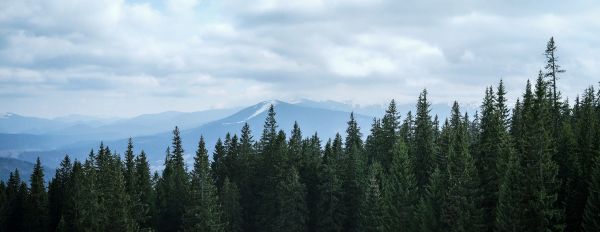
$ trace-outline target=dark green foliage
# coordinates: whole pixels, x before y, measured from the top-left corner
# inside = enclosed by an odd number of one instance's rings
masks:
[[[26,204],[28,192],[26,184],[22,181],[18,170],[15,169],[15,171],[10,173],[9,179],[7,183],[5,194],[5,202],[3,202],[2,213],[2,231],[24,231],[28,223],[26,220]]]
[[[217,191],[211,179],[209,170],[208,157],[208,152],[205,147],[205,143],[203,137],[201,137],[199,142],[198,149],[194,158],[194,168],[191,174],[190,197],[189,201],[185,202],[184,229],[186,231],[206,231],[210,232],[215,231],[223,231],[222,212],[221,205],[219,204]]]
[[[436,167],[430,177],[429,183],[426,187],[425,192],[419,203],[417,210],[417,217],[419,225],[418,227],[418,231],[430,232],[439,231],[445,231],[448,229],[442,224],[441,217],[441,211],[446,198],[443,180],[439,169]]]
[[[51,229],[56,228],[61,220],[63,213],[65,203],[68,198],[67,192],[67,188],[70,184],[70,180],[72,168],[71,160],[70,160],[69,156],[65,156],[56,172],[54,177],[49,184],[48,190],[49,206],[49,228]]]
[[[364,200],[365,204],[361,226],[361,231],[384,231],[384,220],[385,216],[384,207],[384,201],[381,186],[382,166],[376,163],[370,166],[368,177],[368,184],[367,189],[365,195],[366,199]]]
[[[525,221],[523,207],[524,203],[522,193],[523,195],[525,177],[522,172],[520,167],[521,163],[519,156],[513,153],[509,158],[503,178],[503,181],[498,192],[499,198],[496,211],[495,226],[495,231],[502,232],[517,232],[526,230],[523,220]]]
[[[458,103],[455,102],[452,108],[452,113],[449,130],[450,136],[450,142],[447,153],[448,160],[447,169],[448,174],[446,199],[442,207],[441,216],[442,221],[448,226],[448,231],[481,231],[482,215],[478,206],[480,193],[479,190],[479,181],[473,159],[470,154],[467,127],[466,123],[461,118]]]
[[[44,179],[44,173],[39,158],[38,158],[34,167],[33,173],[31,174],[30,181],[30,188],[29,195],[27,199],[27,204],[26,209],[27,215],[25,215],[27,223],[27,231],[45,231],[47,227],[47,222],[48,214],[47,210],[48,204],[48,198],[45,186]]]
[[[392,159],[388,175],[386,176],[383,188],[384,198],[385,202],[384,207],[386,211],[385,226],[387,231],[418,231],[418,222],[416,212],[419,198],[417,185],[411,160],[408,155],[408,150],[403,140],[396,140],[398,141],[394,146]]]
[[[172,140],[173,154],[167,149],[167,157],[165,163],[165,168],[162,175],[157,184],[158,231],[177,231],[181,229],[183,225],[183,217],[185,210],[185,208],[189,200],[189,194],[188,175],[186,172],[183,160],[183,150],[179,133],[177,126],[173,132],[173,142]]]
[[[238,189],[235,183],[230,182],[228,178],[225,178],[224,184],[221,195],[221,203],[223,210],[224,227],[224,231],[228,231],[235,232],[243,231],[243,224],[242,209],[240,205],[240,194]]]
[[[326,143],[323,159],[323,163],[320,175],[320,182],[318,188],[319,196],[317,209],[318,209],[316,226],[321,231],[341,231],[343,227],[344,212],[342,206],[342,197],[341,182],[339,174],[337,170],[337,160],[333,153],[331,142],[331,140]]]
[[[153,190],[153,186],[150,174],[150,167],[145,153],[143,150],[140,155],[135,158],[135,178],[136,182],[134,190],[135,203],[132,214],[140,229],[147,229],[152,228],[154,218],[156,213],[155,202],[155,195]]]
[[[418,187],[423,191],[429,180],[429,176],[432,172],[434,168],[435,162],[434,154],[435,150],[433,125],[431,120],[430,111],[430,104],[427,99],[427,91],[423,90],[419,97],[417,104],[417,110],[414,128],[414,139],[412,147],[411,156],[415,157],[415,168]]]
[[[594,166],[591,178],[590,178],[588,195],[583,215],[582,229],[587,232],[596,231],[600,231],[600,157],[597,157],[594,162]]]

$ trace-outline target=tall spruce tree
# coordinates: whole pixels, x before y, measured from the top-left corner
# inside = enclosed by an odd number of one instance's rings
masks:
[[[28,231],[47,231],[48,205],[48,198],[45,186],[44,179],[44,173],[39,157],[38,157],[34,166],[34,168],[30,178],[30,188],[29,195],[27,199],[27,207],[26,211],[27,213],[26,218]]]
[[[162,176],[157,186],[158,216],[158,231],[177,231],[183,228],[183,216],[185,211],[185,207],[189,201],[188,176],[186,172],[183,156],[184,151],[182,145],[178,127],[174,127],[172,143],[173,153],[171,154],[167,149],[167,156]]]
[[[482,222],[480,208],[478,208],[479,189],[479,181],[473,159],[469,152],[469,145],[467,127],[468,126],[461,117],[459,109],[458,103],[454,102],[452,109],[452,113],[450,123],[450,143],[448,148],[447,181],[448,186],[445,200],[442,209],[442,220],[448,227],[448,231],[480,231]]]
[[[443,231],[448,231],[447,227],[441,222],[441,213],[443,205],[446,199],[445,190],[445,185],[439,168],[435,168],[430,177],[424,193],[419,202],[417,209],[417,217],[419,225],[418,231],[428,232]]]
[[[215,231],[223,231],[222,210],[218,200],[218,196],[216,188],[211,179],[208,160],[208,152],[205,147],[206,147],[205,142],[203,137],[201,137],[198,145],[198,149],[194,158],[194,168],[191,174],[190,201],[185,202],[184,229],[186,231],[206,231],[210,232]]]
[[[243,220],[242,209],[240,205],[240,194],[236,184],[230,181],[226,177],[224,184],[221,194],[221,202],[223,213],[224,231],[237,232],[243,231]]]
[[[429,176],[434,168],[434,154],[435,148],[433,127],[430,114],[430,104],[427,99],[427,90],[423,90],[418,99],[417,106],[417,111],[415,120],[414,139],[414,144],[412,147],[413,151],[411,153],[415,158],[415,171],[418,185],[422,193],[429,180]]]
[[[71,160],[68,155],[61,162],[59,167],[56,171],[55,175],[49,184],[48,192],[49,204],[49,226],[50,230],[54,230],[58,225],[62,217],[65,203],[68,198],[67,186],[69,186],[72,169],[72,165]]]
[[[494,230],[498,232],[513,232],[526,231],[525,223],[523,222],[524,218],[524,203],[523,193],[526,176],[525,176],[521,169],[521,160],[519,155],[512,153],[509,158],[499,191],[498,195],[498,204],[497,204]]]
[[[1,229],[4,231],[25,231],[27,222],[26,221],[26,204],[28,192],[27,189],[27,185],[22,181],[18,170],[16,169],[9,174],[9,179],[7,183],[6,190],[6,201],[3,206],[2,219],[2,225]]]
[[[384,224],[386,231],[419,231],[418,227],[416,211],[419,199],[418,189],[411,160],[408,155],[408,150],[403,140],[398,139],[394,146],[392,159],[389,171],[386,176],[383,188],[386,215]]]
[[[333,152],[331,139],[325,145],[323,160],[322,160],[323,164],[319,175],[320,179],[319,184],[319,194],[317,211],[317,220],[316,224],[320,231],[327,231],[331,232],[336,231],[342,231],[344,220],[344,214],[342,206],[342,197],[341,182],[339,174],[337,171],[337,162],[340,162],[335,156]]]
[[[137,223],[142,230],[148,230],[152,228],[153,224],[153,219],[155,219],[156,210],[155,205],[155,195],[153,190],[153,186],[150,174],[150,167],[147,158],[146,153],[142,150],[140,154],[136,157],[135,162],[135,179],[136,181],[134,193],[137,200],[138,205],[135,206],[133,214]]]
[[[381,179],[382,173],[383,171],[381,165],[377,162],[369,167],[368,181],[367,188],[365,195],[365,203],[363,211],[361,227],[361,231],[384,231],[384,220],[385,216],[384,209],[384,201],[382,192]]]
[[[362,230],[361,224],[362,220],[365,189],[367,180],[366,175],[364,152],[362,148],[362,142],[360,129],[352,113],[348,122],[348,126],[346,131],[347,135],[345,139],[344,153],[342,177],[342,185],[344,209],[345,220],[344,221],[344,231],[358,231]],[[334,149],[336,147],[334,139]]]
[[[523,153],[524,173],[527,178],[526,187],[524,197],[528,199],[525,209],[528,209],[524,216],[527,220],[525,223],[525,228],[532,231],[551,230],[561,230],[563,226],[563,213],[561,209],[557,207],[556,203],[559,185],[556,178],[558,171],[558,165],[552,160],[551,143],[550,135],[552,123],[549,112],[548,89],[541,71],[536,82],[535,91],[532,99],[524,99],[523,108],[524,134]]]

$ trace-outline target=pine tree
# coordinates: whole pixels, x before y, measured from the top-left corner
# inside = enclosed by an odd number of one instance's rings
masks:
[[[126,191],[130,198],[130,199],[135,200],[135,182],[136,184],[135,176],[136,178],[135,171],[135,157],[133,153],[133,143],[131,138],[129,138],[128,141],[127,149],[125,153],[125,167],[124,171],[125,181]]]
[[[563,73],[566,71],[558,64],[557,63],[558,57],[555,53],[557,48],[554,41],[553,36],[549,40],[544,54],[546,58],[546,67],[545,65],[546,73],[543,75],[552,79],[550,80],[552,87],[552,106],[556,111],[558,108],[559,100],[556,88],[557,88],[556,82],[558,73]]]
[[[342,231],[344,220],[344,214],[342,206],[342,194],[340,177],[337,171],[337,164],[338,160],[333,153],[331,141],[330,139],[325,146],[324,155],[322,160],[323,164],[319,177],[320,177],[318,206],[317,227],[321,231],[326,231],[330,232],[335,231]]]
[[[587,232],[596,231],[600,231],[600,157],[596,157],[594,162],[594,166],[590,180],[589,184],[587,200],[584,211],[583,216],[583,220],[581,226],[582,230]]]
[[[381,189],[381,185],[382,167],[377,162],[370,166],[368,181],[368,185],[367,190],[365,195],[365,199],[364,212],[361,225],[361,231],[384,231],[384,204],[383,195]]]
[[[194,168],[191,174],[190,201],[186,202],[184,220],[184,231],[223,231],[222,214],[221,206],[218,201],[217,189],[216,188],[211,180],[208,159],[208,152],[205,147],[204,138],[201,136],[194,160]]]
[[[559,230],[562,228],[563,212],[556,205],[558,189],[559,185],[556,178],[558,171],[558,167],[552,159],[550,129],[552,125],[549,116],[548,93],[546,83],[542,80],[543,76],[540,71],[536,84],[535,92],[531,100],[524,99],[523,108],[524,134],[523,153],[524,173],[527,177],[526,188],[524,197],[529,200],[524,208],[529,210],[524,216],[527,220],[525,229],[538,231],[545,230]]]
[[[417,217],[419,225],[418,231],[428,232],[443,231],[447,231],[448,229],[441,221],[441,214],[442,207],[446,198],[444,184],[440,170],[436,168],[431,175],[423,196],[420,200],[417,209]]]
[[[228,176],[228,172],[226,164],[226,160],[227,152],[226,148],[221,139],[219,138],[216,143],[214,148],[213,157],[213,161],[210,165],[212,172],[213,181],[219,191],[221,189],[225,178]]]
[[[419,200],[418,189],[411,160],[408,155],[408,150],[402,139],[397,141],[394,147],[392,161],[389,172],[385,181],[384,192],[386,211],[385,224],[387,231],[418,231],[418,226],[416,214],[417,205]]]
[[[71,176],[72,166],[69,156],[65,156],[65,158],[61,162],[59,167],[56,171],[55,175],[49,184],[48,192],[49,208],[49,228],[52,230],[57,227],[61,219],[63,212],[65,203],[68,198],[67,191],[67,186],[69,185]]]
[[[498,203],[496,211],[495,226],[495,231],[502,232],[514,232],[527,231],[524,222],[524,199],[522,193],[524,186],[524,179],[526,178],[522,172],[521,167],[521,161],[519,156],[514,153],[512,153],[509,158],[506,168],[507,168],[502,179],[503,180],[499,190]]]
[[[27,201],[27,213],[26,218],[28,231],[47,231],[48,203],[48,198],[44,182],[44,173],[39,157],[38,157],[35,164],[33,171],[30,178],[30,188],[29,195]]]
[[[137,223],[141,229],[150,229],[153,224],[153,219],[155,216],[156,211],[154,203],[155,203],[155,197],[152,184],[150,173],[150,167],[145,152],[142,150],[139,156],[136,157],[135,162],[135,179],[136,181],[134,193],[138,200],[138,204],[135,208],[133,214]]]
[[[299,180],[299,173],[293,168],[282,174],[284,175],[275,188],[277,195],[278,215],[273,219],[274,221],[273,231],[282,231],[299,232],[306,231],[306,223],[308,214],[304,197],[305,193],[305,187]]]
[[[221,203],[223,210],[224,224],[224,231],[238,232],[243,230],[243,220],[242,209],[240,205],[240,196],[239,191],[235,183],[231,182],[226,177],[221,195]]]
[[[417,104],[417,112],[415,120],[414,139],[414,145],[412,146],[413,150],[411,154],[415,159],[415,171],[418,185],[422,192],[427,184],[430,175],[434,168],[434,153],[435,149],[433,127],[430,114],[430,104],[427,100],[427,90],[424,90],[419,96]]]
[[[508,110],[506,106],[505,92],[502,79],[499,84],[497,94],[494,93],[492,88],[487,89],[484,100],[481,107],[481,133],[478,140],[475,163],[477,168],[480,181],[481,194],[482,198],[481,206],[483,210],[483,217],[487,231],[493,230],[494,226],[496,207],[498,200],[498,194],[501,178],[503,177],[508,159],[507,155],[510,154],[513,146],[507,130],[508,126]]]
[[[1,226],[3,231],[25,231],[27,222],[25,221],[26,213],[26,204],[28,192],[26,184],[21,180],[19,172],[16,168],[15,171],[10,173],[9,178],[6,189],[6,202],[3,206],[2,218],[3,218]]]
[[[469,145],[467,131],[467,125],[461,118],[458,103],[454,102],[450,124],[450,131],[451,135],[448,150],[448,164],[447,168],[448,176],[448,187],[445,201],[442,208],[442,219],[448,227],[448,231],[481,231],[482,216],[480,210],[477,206],[480,193],[478,189],[479,183],[473,159],[470,154],[468,149]]]
[[[256,227],[255,224],[255,218],[258,205],[258,192],[256,188],[258,180],[256,178],[256,169],[257,161],[255,151],[252,144],[254,143],[250,127],[246,122],[241,130],[240,141],[240,146],[239,150],[240,154],[240,179],[238,184],[240,192],[240,201],[243,213],[243,223],[244,221],[243,229],[246,231],[254,231]]]
[[[366,182],[365,173],[366,169],[364,156],[362,148],[362,143],[360,130],[352,113],[348,123],[348,127],[346,131],[347,135],[345,140],[344,155],[342,170],[342,187],[345,219],[343,231],[360,231],[361,229],[362,207],[364,203],[365,196],[364,198]],[[335,139],[334,141],[334,150],[336,146]]]
[[[319,191],[321,163],[321,142],[316,132],[314,135],[301,141],[302,145],[300,159],[297,165],[296,164],[299,173],[300,181],[305,187],[306,193],[305,200],[308,213],[307,223],[307,231],[316,231],[319,227],[317,226],[318,216],[318,203],[320,194]]]
[[[98,201],[101,206],[100,221],[100,229],[107,231],[132,231],[137,229],[135,223],[131,220],[130,213],[130,200],[126,191],[122,162],[118,154],[112,153],[107,147],[104,152],[100,151],[96,160],[97,171]],[[68,224],[71,222],[65,218]]]
[[[392,161],[394,145],[398,139],[399,135],[400,121],[399,123],[400,117],[396,108],[396,104],[394,100],[392,100],[389,105],[383,118],[381,121],[381,141],[379,145],[380,149],[382,152],[381,156],[378,160],[383,166],[384,170],[387,171]]]
[[[158,231],[177,231],[181,229],[183,225],[182,217],[185,211],[185,207],[189,200],[188,183],[188,176],[185,169],[183,155],[184,151],[182,147],[181,140],[178,127],[174,127],[172,145],[173,151],[172,155],[167,149],[167,158],[165,164],[165,168],[157,187],[158,215]]]

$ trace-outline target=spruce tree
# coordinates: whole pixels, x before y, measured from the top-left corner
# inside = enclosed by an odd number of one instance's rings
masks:
[[[243,213],[243,220],[244,224],[243,227],[245,231],[253,231],[255,227],[255,218],[258,205],[258,195],[256,187],[258,181],[255,177],[255,174],[257,162],[255,151],[253,147],[254,140],[248,123],[245,123],[241,130],[239,154],[240,158],[240,179],[238,184],[240,192],[240,202]]]
[[[14,171],[9,174],[9,179],[7,183],[6,192],[6,201],[3,206],[2,225],[2,231],[24,231],[28,222],[24,220],[26,220],[26,204],[28,192],[26,184],[21,180],[19,172],[16,168]]]
[[[305,188],[299,179],[299,175],[295,168],[282,173],[282,178],[278,183],[275,189],[277,196],[276,195],[278,210],[278,214],[274,219],[274,224],[271,231],[280,231],[301,232],[306,231],[306,225],[308,212],[307,211],[304,195],[305,195]]]
[[[382,167],[377,162],[370,166],[368,178],[368,184],[365,196],[365,203],[363,211],[361,227],[361,231],[384,231],[384,219],[385,215],[384,210],[384,201],[381,186]]]
[[[210,165],[212,172],[212,177],[215,184],[219,191],[222,187],[224,180],[228,175],[228,169],[227,171],[226,161],[227,151],[225,146],[221,139],[219,138],[216,143],[214,148],[213,155],[213,161]]]
[[[477,207],[479,195],[479,182],[473,159],[469,152],[467,125],[461,118],[458,103],[454,102],[449,129],[451,134],[449,147],[447,152],[448,162],[447,166],[448,180],[448,186],[446,196],[442,209],[442,220],[448,227],[448,231],[481,231],[482,217],[479,207]]]
[[[588,193],[587,200],[584,211],[583,216],[581,227],[582,230],[587,232],[596,231],[600,231],[600,157],[596,157],[594,162],[594,166],[591,177],[589,183]]]
[[[183,155],[184,151],[182,145],[178,127],[174,127],[172,144],[173,152],[171,153],[167,149],[167,156],[161,180],[159,182],[157,187],[158,215],[158,231],[177,231],[181,229],[183,225],[183,215],[185,211],[185,207],[189,200],[188,183],[188,175],[185,169]]]
[[[65,203],[68,198],[67,186],[69,185],[71,176],[72,166],[71,160],[69,156],[65,156],[65,158],[61,162],[59,167],[56,171],[55,175],[49,184],[48,192],[49,208],[49,227],[52,231],[57,227],[61,219],[63,212]]]
[[[427,90],[424,90],[419,96],[417,104],[417,111],[415,120],[414,139],[411,155],[415,158],[415,171],[418,185],[422,193],[429,180],[429,176],[434,168],[434,153],[435,149],[433,127],[430,114],[430,104],[427,99]]]
[[[348,123],[348,127],[346,131],[347,135],[345,140],[344,155],[342,170],[342,190],[344,194],[343,198],[345,219],[344,226],[344,231],[360,231],[361,229],[362,207],[364,203],[365,196],[364,198],[366,184],[365,171],[366,171],[365,164],[364,153],[362,149],[362,143],[360,130],[354,118],[352,113]],[[334,139],[334,149],[336,147]]]
[[[224,184],[221,194],[221,203],[223,210],[224,231],[228,231],[235,232],[243,231],[243,220],[242,209],[240,205],[240,194],[238,189],[235,183],[231,182],[226,177]]]
[[[38,157],[35,164],[33,171],[30,178],[30,188],[29,195],[27,201],[27,213],[26,218],[28,231],[47,231],[48,203],[48,198],[45,186],[44,179],[44,173],[39,157]]]
[[[442,231],[446,231],[449,229],[444,226],[441,220],[441,211],[446,198],[444,184],[440,170],[436,168],[431,175],[424,193],[419,202],[417,209],[417,217],[419,225],[418,231],[429,232]]]
[[[138,203],[134,209],[133,215],[137,223],[141,229],[148,229],[152,228],[153,224],[153,220],[155,216],[156,211],[155,206],[155,195],[153,189],[152,182],[150,174],[150,167],[145,153],[142,149],[141,154],[136,157],[135,162],[135,176],[136,183],[134,192]]]
[[[419,199],[418,189],[411,160],[408,155],[408,148],[400,138],[394,146],[392,159],[389,172],[385,179],[384,191],[386,215],[384,224],[387,231],[418,231],[418,227],[416,211]]]
[[[319,177],[320,177],[318,205],[317,222],[316,224],[320,231],[342,231],[344,220],[344,214],[342,206],[342,193],[340,176],[337,171],[337,163],[339,160],[334,156],[330,139],[325,146],[324,156],[322,160],[323,164]]]
[[[208,159],[208,152],[205,147],[204,137],[201,137],[199,142],[198,149],[194,158],[194,168],[191,174],[190,201],[185,202],[184,229],[186,231],[223,231],[222,214],[221,206],[218,201],[218,196],[216,188],[211,180]]]
[[[131,138],[129,138],[128,141],[127,149],[125,153],[125,165],[124,174],[125,178],[126,190],[130,197],[130,198],[133,197],[134,193],[135,183],[135,157],[133,153],[133,143]]]
[[[556,203],[559,185],[557,181],[558,166],[552,159],[550,131],[552,124],[550,118],[547,86],[540,71],[540,74],[536,82],[535,91],[531,100],[524,99],[523,108],[524,134],[523,153],[524,173],[527,177],[526,188],[524,197],[529,200],[524,208],[528,210],[524,216],[527,220],[525,229],[538,231],[545,230],[560,230],[563,226],[563,213],[561,209],[557,207]]]
[[[558,77],[556,76],[560,73],[564,73],[565,71],[558,63],[558,57],[555,53],[557,48],[554,41],[552,36],[547,43],[546,49],[544,54],[546,58],[546,67],[545,65],[546,72],[543,76],[550,78],[552,89],[552,105],[553,109],[558,110],[559,99],[558,98],[556,81]]]
[[[381,156],[378,160],[382,165],[385,171],[387,171],[392,161],[394,147],[399,135],[400,121],[399,123],[400,117],[396,108],[396,104],[394,100],[392,100],[389,105],[386,111],[384,116],[381,121],[381,141],[379,145],[380,149],[382,152]]]
[[[512,153],[509,158],[499,191],[498,202],[496,210],[495,226],[494,227],[495,231],[502,232],[512,232],[527,231],[524,222],[524,203],[523,192],[525,176],[521,169],[521,160],[519,156],[514,153]]]

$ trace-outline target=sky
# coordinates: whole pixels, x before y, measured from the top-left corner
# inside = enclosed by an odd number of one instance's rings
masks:
[[[402,103],[413,103],[422,89],[427,88],[432,103],[449,103],[455,99],[464,104],[480,104],[486,86],[495,85],[503,78],[512,102],[521,95],[527,79],[534,79],[544,64],[543,52],[549,38],[554,35],[558,48],[559,63],[568,71],[560,76],[559,88],[565,97],[573,98],[585,88],[600,82],[600,4],[596,1],[564,1],[492,0],[488,1],[396,0],[313,0],[291,1],[257,0],[169,0],[163,1],[85,0],[0,0],[0,111],[43,117],[79,114],[107,117],[124,117],[170,110],[187,111],[246,106],[268,99],[294,100],[302,98],[343,101],[361,105],[384,104],[393,98]]]

